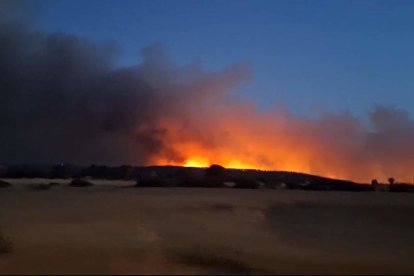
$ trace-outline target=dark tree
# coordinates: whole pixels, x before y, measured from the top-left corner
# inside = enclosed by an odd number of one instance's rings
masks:
[[[119,178],[122,179],[126,180],[130,179],[134,169],[132,166],[128,165],[124,165],[120,167],[119,168],[120,173]]]
[[[71,173],[70,167],[64,164],[58,164],[54,166],[53,165],[52,172],[52,178],[68,178],[72,176]]]
[[[0,255],[12,253],[13,251],[13,244],[10,239],[6,237],[0,232]]]
[[[224,176],[225,168],[219,165],[215,164],[214,164],[207,168],[205,172],[206,176],[211,177],[220,177]]]
[[[8,182],[1,180],[0,181],[0,188],[6,188],[11,186],[12,185]]]
[[[393,185],[395,183],[395,179],[391,177],[388,179],[390,185]]]
[[[69,184],[69,186],[74,187],[86,187],[94,185],[90,182],[82,179],[73,179]]]

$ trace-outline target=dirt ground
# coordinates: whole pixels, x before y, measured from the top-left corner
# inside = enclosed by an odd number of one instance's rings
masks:
[[[189,188],[131,188],[132,182],[96,182],[96,186],[83,188],[67,187],[65,181],[49,190],[37,190],[30,188],[30,184],[45,180],[13,180],[12,187],[0,189],[0,229],[3,236],[12,242],[12,252],[0,253],[0,274],[220,274],[260,274],[264,273],[301,274],[414,274],[414,194],[407,194],[372,192],[359,193],[345,192],[322,192],[275,190],[252,190]]]

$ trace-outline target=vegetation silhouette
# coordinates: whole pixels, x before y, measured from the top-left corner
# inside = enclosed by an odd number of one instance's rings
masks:
[[[12,185],[8,182],[1,180],[0,181],[0,188],[6,188],[11,186]]]
[[[4,236],[2,232],[0,230],[0,255],[2,255],[9,254],[13,252],[13,244],[10,238]]]
[[[381,184],[375,179],[371,180],[371,185],[345,180],[335,179],[309,174],[285,171],[265,171],[250,169],[228,169],[218,164],[214,164],[207,168],[200,168],[173,166],[155,166],[139,167],[128,165],[116,166],[112,167],[103,165],[79,166],[70,164],[38,165],[23,164],[21,165],[1,166],[0,178],[20,178],[73,179],[71,186],[83,187],[92,185],[92,182],[80,184],[84,179],[127,180],[136,180],[136,187],[193,187],[216,188],[220,187],[257,189],[262,187],[272,189],[292,189],[322,191],[353,191],[357,192],[368,191],[388,191],[411,192],[414,186],[407,183],[397,183],[391,176],[388,180],[390,185]],[[0,187],[9,187],[10,183],[0,180]],[[46,184],[35,188],[42,189],[51,188]]]
[[[224,177],[226,169],[222,166],[221,165],[213,164],[205,170],[205,175],[208,177]]]
[[[94,185],[90,182],[82,179],[73,179],[69,184],[69,186],[74,187],[88,187]]]

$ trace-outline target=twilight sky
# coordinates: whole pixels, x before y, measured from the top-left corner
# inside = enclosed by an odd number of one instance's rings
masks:
[[[70,0],[35,2],[37,27],[48,32],[61,31],[86,37],[95,41],[114,42],[120,49],[120,65],[135,64],[140,61],[140,49],[157,41],[167,46],[175,63],[184,64],[194,60],[201,62],[205,68],[220,69],[230,64],[240,63],[248,66],[253,76],[253,82],[241,89],[262,107],[278,104],[288,105],[294,112],[310,114],[316,109],[351,111],[358,116],[362,116],[376,104],[382,104],[403,108],[414,114],[410,109],[414,98],[414,54],[414,1],[408,1],[250,1],[211,0],[205,1],[165,1],[151,0],[145,1],[131,0],[115,1],[103,0],[91,1]]]
[[[0,163],[42,163],[167,165],[208,166],[215,163],[230,167],[296,171],[361,181],[392,176],[405,181],[411,181],[414,164],[414,113],[411,108],[414,66],[413,45],[414,2],[332,1],[248,1],[72,1],[0,0],[0,134]]]

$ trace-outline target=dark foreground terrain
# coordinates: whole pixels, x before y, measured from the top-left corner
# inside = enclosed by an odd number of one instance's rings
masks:
[[[371,274],[398,273],[406,274],[414,272],[414,195],[405,193],[385,193],[323,192],[292,190],[268,190],[184,188],[132,188],[125,184],[96,183],[95,187],[72,187],[58,185],[48,190],[30,189],[16,179],[11,188],[0,189],[0,247],[8,247],[0,251],[0,274],[23,274],[32,273],[53,274],[126,274],[139,273],[152,274],[167,273],[172,274],[217,273],[240,274],[275,273]]]

